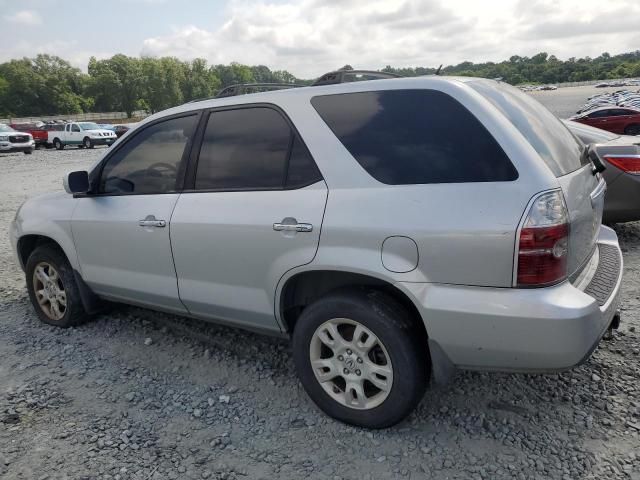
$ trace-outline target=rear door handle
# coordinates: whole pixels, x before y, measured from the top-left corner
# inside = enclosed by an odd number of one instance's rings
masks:
[[[139,220],[139,226],[144,227],[166,227],[166,221],[164,220],[160,220],[156,219],[154,215],[148,215],[145,219],[141,220]]]
[[[312,232],[313,228],[313,225],[308,223],[297,223],[293,224],[277,223],[273,223],[273,230],[277,231],[292,232]]]

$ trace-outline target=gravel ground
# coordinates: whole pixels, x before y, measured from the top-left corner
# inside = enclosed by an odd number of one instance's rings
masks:
[[[403,424],[385,431],[368,431],[339,424],[320,413],[306,396],[296,378],[287,342],[122,305],[79,328],[60,330],[39,323],[28,302],[22,273],[12,260],[7,229],[17,207],[28,196],[61,188],[62,173],[91,165],[105,149],[89,151],[37,151],[30,157],[19,155],[0,156],[0,269],[5,273],[0,280],[0,478],[15,479],[301,479],[383,479],[402,478],[505,479],[579,478],[640,480],[640,223],[615,226],[623,246],[626,265],[623,302],[623,324],[612,340],[604,342],[586,364],[570,372],[552,375],[515,375],[460,372],[450,385],[430,390],[415,413]]]

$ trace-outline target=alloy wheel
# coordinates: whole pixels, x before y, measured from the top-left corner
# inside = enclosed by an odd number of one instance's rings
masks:
[[[36,298],[41,309],[46,316],[53,320],[59,320],[63,318],[67,309],[67,300],[65,288],[61,278],[56,269],[50,264],[46,262],[39,262],[34,270],[33,277],[33,285]]]
[[[309,355],[312,369],[317,380],[329,396],[342,405],[355,409],[366,410],[374,408],[382,404],[391,392],[393,381],[393,369],[390,356],[380,339],[369,329],[357,321],[345,318],[335,318],[325,322],[316,329],[310,343]]]

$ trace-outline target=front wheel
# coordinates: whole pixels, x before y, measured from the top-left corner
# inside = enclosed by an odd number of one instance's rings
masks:
[[[384,428],[394,425],[409,415],[422,398],[429,378],[429,364],[426,341],[405,307],[393,298],[379,291],[354,289],[331,292],[303,310],[295,328],[293,338],[293,355],[298,374],[305,389],[315,403],[327,414],[343,422],[369,428]]]
[[[72,268],[63,253],[53,245],[48,244],[37,247],[29,257],[26,266],[26,281],[30,300],[38,316],[44,323],[65,328],[81,324],[88,318],[83,306],[78,287],[74,277]]]
[[[29,155],[31,155],[33,153],[33,149],[26,149],[25,151],[24,149],[24,154]]]
[[[90,149],[94,148],[94,147],[93,143],[89,137],[85,137],[83,141],[83,144],[84,148]]]

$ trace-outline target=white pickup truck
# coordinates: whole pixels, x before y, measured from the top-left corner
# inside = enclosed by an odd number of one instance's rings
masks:
[[[113,131],[101,128],[95,123],[90,122],[71,122],[64,125],[64,129],[59,131],[48,131],[48,143],[52,145],[59,150],[63,149],[68,145],[75,145],[81,148],[93,148],[97,145],[105,145],[109,146],[117,140],[117,136]]]

